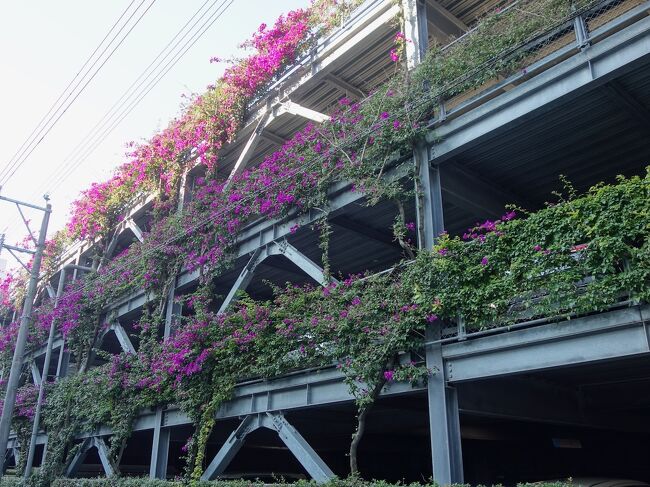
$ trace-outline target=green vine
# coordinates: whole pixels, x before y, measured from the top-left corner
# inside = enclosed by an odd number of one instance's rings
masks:
[[[282,218],[320,208],[325,215],[316,222],[325,276],[330,278],[328,193],[334,184],[347,182],[364,194],[367,205],[391,200],[398,208],[392,231],[410,265],[398,265],[393,271],[378,275],[342,276],[340,285],[273,288],[273,299],[259,302],[243,295],[229,313],[215,313],[213,280],[234,265],[237,235],[210,221],[198,231],[186,232],[211,213],[215,201],[197,200],[185,214],[172,211],[178,196],[170,196],[156,213],[156,226],[144,243],[128,250],[129,266],[117,277],[102,268],[87,277],[74,304],[74,325],[66,340],[82,372],[49,386],[43,421],[49,437],[47,461],[37,476],[45,484],[60,474],[75,452],[74,437],[105,424],[112,428],[111,455],[118,458],[131,433],[132,424],[141,409],[175,402],[190,418],[196,428],[187,450],[187,478],[196,483],[202,472],[206,447],[219,407],[231,398],[237,381],[252,377],[273,378],[299,368],[337,365],[357,402],[359,423],[350,447],[351,472],[358,472],[355,456],[369,409],[387,385],[394,381],[422,382],[437,371],[427,369],[415,351],[421,349],[425,327],[440,320],[455,321],[460,313],[471,332],[543,316],[557,318],[601,310],[624,299],[647,302],[650,274],[649,223],[649,177],[621,178],[616,186],[599,185],[582,197],[571,196],[535,213],[514,215],[480,225],[465,238],[442,235],[433,249],[416,252],[410,239],[415,226],[406,220],[404,202],[416,195],[421,204],[421,191],[405,187],[419,172],[410,166],[405,179],[385,177],[390,170],[410,162],[414,144],[426,135],[425,123],[433,113],[440,98],[459,95],[518,70],[537,54],[528,50],[512,51],[565,20],[572,10],[569,0],[540,0],[487,17],[470,35],[447,49],[434,46],[420,67],[405,76],[398,67],[395,76],[362,104],[345,102],[330,121],[314,130],[320,138],[294,145],[285,163],[290,169],[317,166],[312,172],[293,172],[299,205],[282,207],[273,217]],[[138,324],[140,345],[138,354],[107,355],[95,350],[110,303],[141,288],[152,295]],[[179,330],[163,344],[158,340],[169,290],[190,249],[203,256],[218,242],[222,255],[197,265],[201,275],[199,289],[183,298],[189,312],[180,321]],[[233,182],[233,192],[266,175],[252,170],[245,180]],[[238,225],[267,215],[251,210]],[[90,369],[92,355],[108,363]],[[402,352],[413,352],[412,361],[402,361]],[[323,162],[321,142],[327,145],[327,160]],[[316,173],[314,185],[300,184]],[[121,212],[105,216],[113,224]],[[161,247],[171,235],[183,236]]]

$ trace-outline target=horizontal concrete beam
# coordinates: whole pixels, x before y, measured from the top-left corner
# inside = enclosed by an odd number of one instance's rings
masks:
[[[447,381],[458,382],[590,363],[642,355],[650,355],[650,330],[647,323],[650,318],[650,305],[639,305],[565,321],[472,339],[442,346]]]

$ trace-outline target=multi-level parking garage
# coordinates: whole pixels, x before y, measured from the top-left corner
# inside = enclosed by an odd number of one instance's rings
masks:
[[[462,326],[430,331],[426,349],[419,352],[429,366],[441,370],[424,385],[390,383],[369,415],[368,428],[359,461],[367,478],[419,480],[433,477],[437,482],[506,483],[583,476],[626,477],[650,481],[650,432],[647,419],[650,412],[650,306],[623,300],[610,310],[561,322],[536,321],[466,333]],[[428,145],[416,148],[413,158],[422,161],[424,234],[419,239],[428,248],[442,229],[456,235],[480,219],[498,217],[509,202],[537,210],[558,187],[558,174],[566,175],[581,191],[601,181],[612,182],[617,174],[641,174],[650,159],[650,2],[638,0],[602,0],[547,33],[534,44],[521,47],[533,53],[517,73],[492,79],[478,89],[443,99],[430,121]],[[324,479],[347,475],[349,439],[355,428],[355,404],[339,370],[328,367],[301,371],[272,380],[257,379],[238,384],[233,399],[221,407],[208,446],[205,477],[276,474]],[[398,29],[394,21],[400,7],[390,0],[367,0],[344,26],[333,32],[268,90],[268,94],[252,107],[247,124],[220,157],[223,178],[257,164],[311,120],[321,122],[342,96],[360,99],[387,80],[394,68],[387,54]],[[252,221],[238,236],[238,255],[234,266],[214,282],[224,309],[240,288],[259,299],[270,297],[266,283],[322,281],[318,235],[307,224],[321,216],[318,208],[294,218]],[[107,427],[79,437],[83,447],[67,468],[67,475],[148,474],[159,479],[182,471],[181,448],[191,433],[189,418],[174,406],[141,412],[118,466],[106,456]],[[329,208],[333,230],[329,250],[333,275],[389,269],[403,257],[389,230],[397,212],[390,202],[364,207],[362,194],[343,184],[330,189]],[[408,57],[414,66],[430,44],[442,45],[465,34],[480,18],[503,2],[459,0],[404,1]],[[138,349],[134,328],[148,295],[135,292],[105,310],[116,319],[95,346],[111,353]],[[114,254],[141,238],[150,226],[150,198],[131,210],[109,247]],[[82,273],[81,267],[91,265],[92,243],[81,243],[67,251],[62,272]],[[66,375],[77,368],[58,337],[49,375]],[[198,272],[182,271],[176,278],[173,294],[179,296],[196,288]],[[184,310],[169,298],[164,335],[169,337]],[[184,200],[190,201],[195,179],[204,172],[198,165],[186,174]],[[41,369],[45,347],[25,358]],[[38,438],[37,465],[47,439],[44,433]],[[405,210],[412,221],[417,211],[415,199]],[[397,170],[385,177],[402,178]]]

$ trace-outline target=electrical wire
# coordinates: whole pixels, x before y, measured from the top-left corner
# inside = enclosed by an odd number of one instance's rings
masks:
[[[83,81],[86,75],[77,84],[64,100],[66,101],[72,96],[74,97],[69,101],[65,107],[61,106],[51,115],[46,123],[33,140],[34,142],[28,145],[29,149],[26,146],[18,158],[14,160],[13,164],[8,164],[0,177],[0,186],[6,184],[16,172],[50,132],[61,118],[78,98],[97,75],[103,67],[123,43],[137,25],[157,0],[152,0],[149,4],[126,33],[112,49],[108,55],[90,77],[77,92],[73,95],[74,91]],[[146,0],[142,0],[125,24],[114,37],[113,42]],[[101,55],[93,64],[90,69],[101,59]],[[102,55],[109,49],[110,43],[102,53]]]
[[[71,80],[45,114],[39,121],[27,138],[13,155],[5,167],[0,172],[0,178],[4,175],[7,170],[14,162],[17,156],[22,155],[23,148],[28,144],[31,144],[36,133],[41,127],[46,119],[60,102],[68,90],[77,79],[106,40],[111,33],[117,26],[126,13],[131,7],[136,0],[132,0],[130,3],[117,20],[116,20],[107,33],[76,74]]]
[[[144,98],[180,60],[189,50],[226,11],[235,0],[206,0],[173,37],[114,104],[109,110],[64,160],[63,165],[59,165],[34,194],[39,194],[47,190],[51,193],[57,190],[61,185],[74,171],[110,134],[135,108]],[[16,217],[9,226],[14,228],[18,221]],[[158,69],[171,55],[171,59],[160,70]],[[203,11],[205,6],[212,2],[199,18],[194,20]],[[189,35],[190,37],[177,51],[177,48]],[[210,12],[219,1],[221,2],[211,14]],[[123,109],[125,105],[131,102],[127,108]],[[195,28],[204,18],[205,21]],[[191,24],[187,31],[182,33]]]
[[[65,171],[71,160],[75,158],[79,155],[80,151],[90,143],[92,138],[94,137],[106,127],[107,123],[123,105],[124,101],[133,95],[151,73],[147,74],[151,68],[160,58],[181,33],[200,12],[210,0],[206,0],[194,14],[176,34],[165,46],[151,62],[133,82],[122,94],[111,107],[66,157],[53,173],[53,175],[57,175],[61,174],[62,170]],[[45,190],[44,184],[39,192]],[[213,5],[218,1],[214,0]]]
[[[196,20],[191,28],[174,45],[171,51],[161,58],[152,71],[139,82],[134,90],[129,88],[84,139],[90,142],[79,144],[66,159],[67,163],[54,179],[48,181],[50,192],[54,192],[101,144],[137,106],[146,96],[182,58],[189,50],[225,12],[234,2],[234,0],[222,0],[216,10],[200,25],[196,31],[192,32],[201,19]],[[168,44],[172,43],[185,27],[196,15],[196,13]],[[149,66],[145,70],[131,86],[135,85],[149,69]],[[191,37],[177,50],[176,49],[191,32]],[[150,65],[154,64],[167,48],[166,46]],[[214,0],[208,11],[218,2]],[[166,60],[167,62],[164,66],[160,67]]]

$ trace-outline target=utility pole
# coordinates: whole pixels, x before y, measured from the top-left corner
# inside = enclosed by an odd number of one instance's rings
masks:
[[[56,332],[56,320],[53,319],[51,323],[49,333],[46,351],[39,389],[38,399],[36,403],[32,431],[27,460],[25,465],[24,478],[28,479],[32,471],[38,433],[40,426],[40,419],[45,389],[47,382],[54,340]],[[66,272],[69,270],[80,270],[88,272],[92,272],[92,268],[76,265],[67,265],[61,269],[56,293],[54,293],[48,283],[48,291],[54,299],[54,308],[57,307],[64,290],[66,278]],[[44,462],[45,454],[46,453],[44,449],[42,462]],[[63,344],[61,348],[61,353],[63,353]]]
[[[30,279],[24,302],[21,320],[6,390],[0,423],[0,479],[5,469],[6,453],[13,412],[23,364],[24,351],[27,339],[33,304],[36,293],[42,258],[51,211],[51,206],[47,194],[44,198],[47,206],[43,207],[0,196],[0,200],[15,204],[27,229],[32,240],[36,246],[34,251],[28,249],[6,244],[3,237],[1,250],[6,248],[30,274]],[[22,210],[22,206],[39,210],[44,212],[39,235],[37,241]],[[15,252],[33,254],[33,259],[31,269],[21,261]]]

